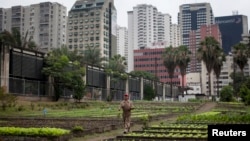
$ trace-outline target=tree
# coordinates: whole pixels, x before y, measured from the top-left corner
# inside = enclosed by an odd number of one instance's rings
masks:
[[[45,66],[42,71],[46,76],[52,77],[54,81],[52,83],[54,87],[55,91],[55,100],[57,101],[60,97],[62,94],[62,89],[67,88],[70,90],[74,91],[74,93],[73,98],[74,98],[79,101],[83,96],[85,92],[85,85],[83,79],[83,78],[85,74],[85,68],[80,65],[79,61],[75,60],[73,60],[77,58],[77,55],[73,53],[75,52],[71,52],[65,48],[60,48],[62,49],[55,49],[48,53],[48,55],[45,59]]]
[[[115,72],[124,73],[127,65],[126,58],[122,56],[119,54],[117,55],[115,55],[111,58],[106,66],[106,69],[110,69]]]
[[[85,50],[81,53],[83,56],[83,57],[81,61],[82,64],[88,64],[93,66],[97,66],[99,67],[103,66],[103,61],[107,60],[104,58],[106,57],[101,57],[101,55],[100,48],[93,47],[87,46]]]
[[[219,79],[223,64],[224,61],[226,61],[226,58],[224,53],[223,52],[222,50],[220,56],[218,56],[214,63],[214,65],[213,69],[216,76],[217,84],[217,95],[219,98]]]
[[[137,77],[141,77],[145,79],[153,80],[157,80],[155,79],[159,80],[158,76],[157,78],[154,77],[157,77],[153,74],[149,72],[145,71],[141,71],[135,70],[136,71],[131,71],[129,74],[132,76]]]
[[[235,45],[234,44],[232,52],[233,54],[233,58],[234,62],[238,65],[241,71],[242,75],[243,77],[244,75],[243,70],[246,65],[247,65],[248,61],[248,57],[249,57],[248,53],[248,49],[246,44],[240,43],[239,43]]]
[[[12,28],[11,32],[10,32],[6,30],[3,31],[0,36],[2,42],[4,42],[4,43],[9,45],[13,47],[20,48],[22,48],[35,49],[37,46],[33,40],[32,42],[32,38],[34,37],[30,36],[28,39],[28,35],[29,31],[26,31],[25,36],[23,37],[21,36],[20,31],[16,28]]]
[[[205,37],[205,39],[204,40],[200,42],[201,47],[198,49],[197,54],[197,58],[205,63],[206,69],[208,73],[208,79],[209,77],[208,84],[209,96],[211,96],[211,72],[213,69],[215,61],[218,56],[219,50],[222,50],[219,43],[214,37],[210,36],[211,37]]]
[[[179,66],[182,78],[182,95],[184,98],[184,77],[186,74],[186,70],[188,66],[188,64],[190,61],[191,50],[190,52],[187,47],[187,46],[182,45],[178,47],[177,50],[177,56],[178,54],[177,61],[177,65]]]
[[[176,48],[174,48],[172,46],[165,48],[165,51],[163,53],[163,63],[166,68],[168,71],[169,76],[171,80],[170,87],[171,87],[170,89],[171,97],[173,97],[172,92],[172,80],[174,75],[175,69],[177,65],[177,55],[178,57],[177,53],[178,53]]]
[[[153,100],[154,99],[156,95],[154,89],[151,87],[153,86],[151,86],[147,84],[147,85],[144,86],[144,90],[142,91],[144,91],[144,95],[143,99],[146,100]]]
[[[229,102],[233,100],[233,90],[232,86],[228,85],[229,86],[224,86],[221,91],[220,94],[221,92],[220,96],[221,94],[220,101],[226,102]]]

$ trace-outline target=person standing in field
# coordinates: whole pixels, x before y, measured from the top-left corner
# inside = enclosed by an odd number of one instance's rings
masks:
[[[122,100],[120,104],[119,111],[122,110],[123,114],[122,112],[122,116],[124,125],[124,133],[127,134],[125,133],[130,132],[130,128],[131,116],[131,111],[134,109],[132,101],[129,100],[129,96],[126,92],[124,95],[124,99]]]

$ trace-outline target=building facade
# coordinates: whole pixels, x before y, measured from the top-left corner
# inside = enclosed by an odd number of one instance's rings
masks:
[[[79,52],[84,51],[86,47],[100,48],[101,56],[107,58],[107,59],[111,58],[114,54],[113,54],[116,50],[117,41],[116,36],[116,32],[111,30],[116,28],[116,11],[113,0],[77,0],[69,12],[68,20],[67,39],[67,44],[70,50],[78,50]]]
[[[127,64],[126,71],[127,72],[128,72],[132,71],[134,67],[132,63],[130,62],[133,62],[133,53],[129,53],[129,50],[133,50],[134,49],[129,49],[128,46],[128,31],[126,27],[122,27],[118,26],[116,32],[117,30],[117,50],[116,54],[120,54],[120,55],[125,57],[126,59]]]
[[[60,47],[66,44],[66,15],[67,11],[66,7],[58,3],[54,2],[45,2],[43,3],[33,4],[29,6],[14,6],[10,8],[0,8],[0,32],[5,31],[3,30],[11,31],[12,28],[17,28],[20,32],[22,37],[25,37],[28,31],[27,39],[31,38],[35,42],[37,46],[38,50],[46,52],[54,48]]]
[[[168,47],[170,44],[171,22],[171,16],[168,14],[164,14],[158,11],[156,7],[151,5],[144,4],[140,4],[134,7],[133,6],[133,11],[128,11],[128,27],[129,39],[128,37],[129,46],[132,46],[134,50],[135,49],[142,49],[148,47],[154,42],[159,42],[166,41]]]
[[[189,45],[189,37],[190,31],[194,31],[199,30],[201,25],[207,25],[214,24],[214,16],[212,8],[210,4],[211,3],[194,3],[192,4],[186,4],[180,5],[179,9],[178,18],[178,24],[180,25],[181,31],[182,41],[182,45],[190,46]],[[199,37],[198,35],[197,38]]]
[[[170,84],[171,82],[171,80],[168,74],[167,70],[163,64],[163,62],[162,55],[165,49],[166,48],[145,48],[147,49],[142,49],[134,50],[134,70],[142,71],[146,71],[151,73],[158,77],[160,81],[166,83]],[[180,72],[178,68],[176,68],[174,76],[172,80],[173,81],[173,85],[179,86],[181,85],[181,81]]]
[[[248,20],[247,16],[241,15],[231,15],[233,16],[229,16],[215,17],[215,23],[219,25],[219,28],[221,32],[222,36],[222,46],[223,50],[226,54],[230,54],[228,53],[231,52],[231,48],[242,40],[242,35],[244,34],[248,34]]]

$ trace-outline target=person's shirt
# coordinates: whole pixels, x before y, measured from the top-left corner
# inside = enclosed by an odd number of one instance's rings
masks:
[[[130,112],[133,108],[133,102],[129,100],[125,101],[127,100],[122,100],[124,101],[121,101],[120,105],[120,109],[124,110],[122,111],[125,112]]]

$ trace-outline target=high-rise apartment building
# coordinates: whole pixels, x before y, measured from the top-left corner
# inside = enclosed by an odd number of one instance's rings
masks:
[[[215,23],[218,24],[222,35],[222,46],[223,50],[226,54],[230,54],[228,53],[231,52],[231,48],[242,40],[242,35],[244,34],[248,34],[248,20],[247,16],[241,15],[233,15],[229,16],[215,17]]]
[[[126,27],[123,27],[117,26],[117,35],[116,33],[117,37],[117,49],[116,54],[120,54],[120,55],[125,57],[126,59],[127,64],[126,71],[127,72],[129,72],[133,70],[133,63],[132,65],[133,59],[133,53],[129,53],[134,50],[133,49],[129,49],[128,46],[128,31]]]
[[[174,46],[172,47],[177,47],[181,45],[181,36],[180,32],[181,34],[180,30],[180,26],[176,24],[172,24],[171,26],[170,39],[170,45]]]
[[[158,11],[156,7],[151,5],[144,4],[140,4],[134,7],[133,6],[133,11],[128,11],[128,29],[129,39],[128,37],[129,46],[132,46],[134,50],[135,49],[144,49],[142,48],[148,47],[154,42],[159,42],[166,41],[170,46],[170,40],[171,20],[171,16],[168,14],[164,14]]]
[[[116,28],[116,10],[114,6],[114,0],[77,0],[69,12],[68,20],[67,39],[67,44],[70,50],[74,50],[83,51],[87,47],[99,48],[102,56],[108,58],[112,57],[112,52],[116,52],[115,46],[117,45],[116,40],[116,32],[111,30]]]
[[[182,45],[190,46],[189,45],[189,39],[190,31],[195,31],[200,29],[200,26],[205,24],[206,25],[214,24],[214,17],[212,8],[210,4],[211,3],[195,3],[191,4],[184,4],[179,7],[178,20],[178,22],[181,28],[182,41]],[[196,37],[199,38],[199,36]]]
[[[28,38],[31,37],[36,44],[39,50],[47,52],[53,48],[57,48],[62,46],[66,44],[66,15],[67,11],[66,7],[58,3],[44,2],[45,3],[40,3],[27,6],[14,6],[10,8],[0,8],[0,32],[5,31],[3,30],[11,31],[12,28],[17,28],[20,32],[22,37],[25,37],[26,32],[28,32]]]

